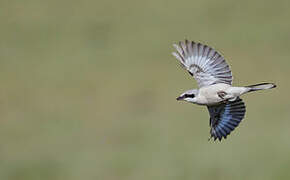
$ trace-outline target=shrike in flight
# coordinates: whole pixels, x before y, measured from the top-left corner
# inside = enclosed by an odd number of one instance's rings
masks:
[[[185,40],[185,42],[179,42],[179,44],[174,44],[176,51],[172,53],[179,61],[184,69],[188,71],[190,75],[194,77],[198,84],[199,89],[193,89],[186,91],[180,95],[177,99],[200,105],[207,106],[210,116],[210,138],[218,139],[220,141],[225,138],[237,127],[244,117],[246,109],[245,105],[240,96],[246,93],[254,91],[274,88],[277,86],[272,83],[264,83],[241,87],[232,86],[233,77],[229,66],[221,55],[211,47],[191,41]]]

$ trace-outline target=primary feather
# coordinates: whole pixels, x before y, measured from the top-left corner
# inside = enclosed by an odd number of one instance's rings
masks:
[[[198,83],[199,87],[207,86],[219,83],[223,83],[231,85],[232,83],[232,74],[230,69],[224,58],[216,51],[212,48],[202,44],[191,41],[185,40],[185,42],[179,42],[179,45],[173,44],[177,52],[173,52],[173,54],[180,62],[185,69],[195,78]]]
[[[223,138],[225,138],[237,127],[244,117],[246,109],[245,106],[244,102],[239,98],[238,98],[234,101],[228,101],[228,102],[213,106],[208,106],[208,110],[210,115],[210,125],[211,129],[210,131],[211,137],[213,137],[215,141],[218,138],[220,140]]]

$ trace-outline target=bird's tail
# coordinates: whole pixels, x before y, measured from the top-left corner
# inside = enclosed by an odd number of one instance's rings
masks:
[[[276,87],[276,85],[272,83],[262,83],[253,85],[247,86],[244,87],[249,88],[248,91],[249,92],[260,90],[262,90],[271,89]]]

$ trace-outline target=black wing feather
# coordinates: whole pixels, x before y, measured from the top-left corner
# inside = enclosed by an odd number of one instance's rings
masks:
[[[237,127],[244,117],[246,110],[244,102],[239,98],[238,98],[234,101],[228,101],[228,102],[213,106],[208,106],[207,105],[210,116],[210,126],[211,128],[210,133],[214,140],[219,139],[221,142],[222,138],[225,138]]]

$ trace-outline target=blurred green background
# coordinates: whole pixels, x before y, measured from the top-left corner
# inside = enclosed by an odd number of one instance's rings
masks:
[[[250,0],[236,1],[225,0],[173,1],[157,0],[135,1],[131,0],[115,1],[75,1],[61,0],[41,1],[37,0],[15,1],[0,1],[0,83],[0,180],[95,180],[165,180],[214,179],[218,180],[231,179],[290,179],[290,99],[289,95],[290,57],[290,1],[254,1]],[[263,82],[274,82],[278,85],[276,89],[243,96],[247,106],[246,118],[227,140],[220,142],[208,142],[209,132],[209,116],[206,108],[176,101],[176,97],[185,90],[196,87],[196,82],[185,71],[180,68],[177,61],[171,54],[173,50],[172,44],[186,38],[207,44],[222,52],[233,70],[235,85],[248,85]]]

